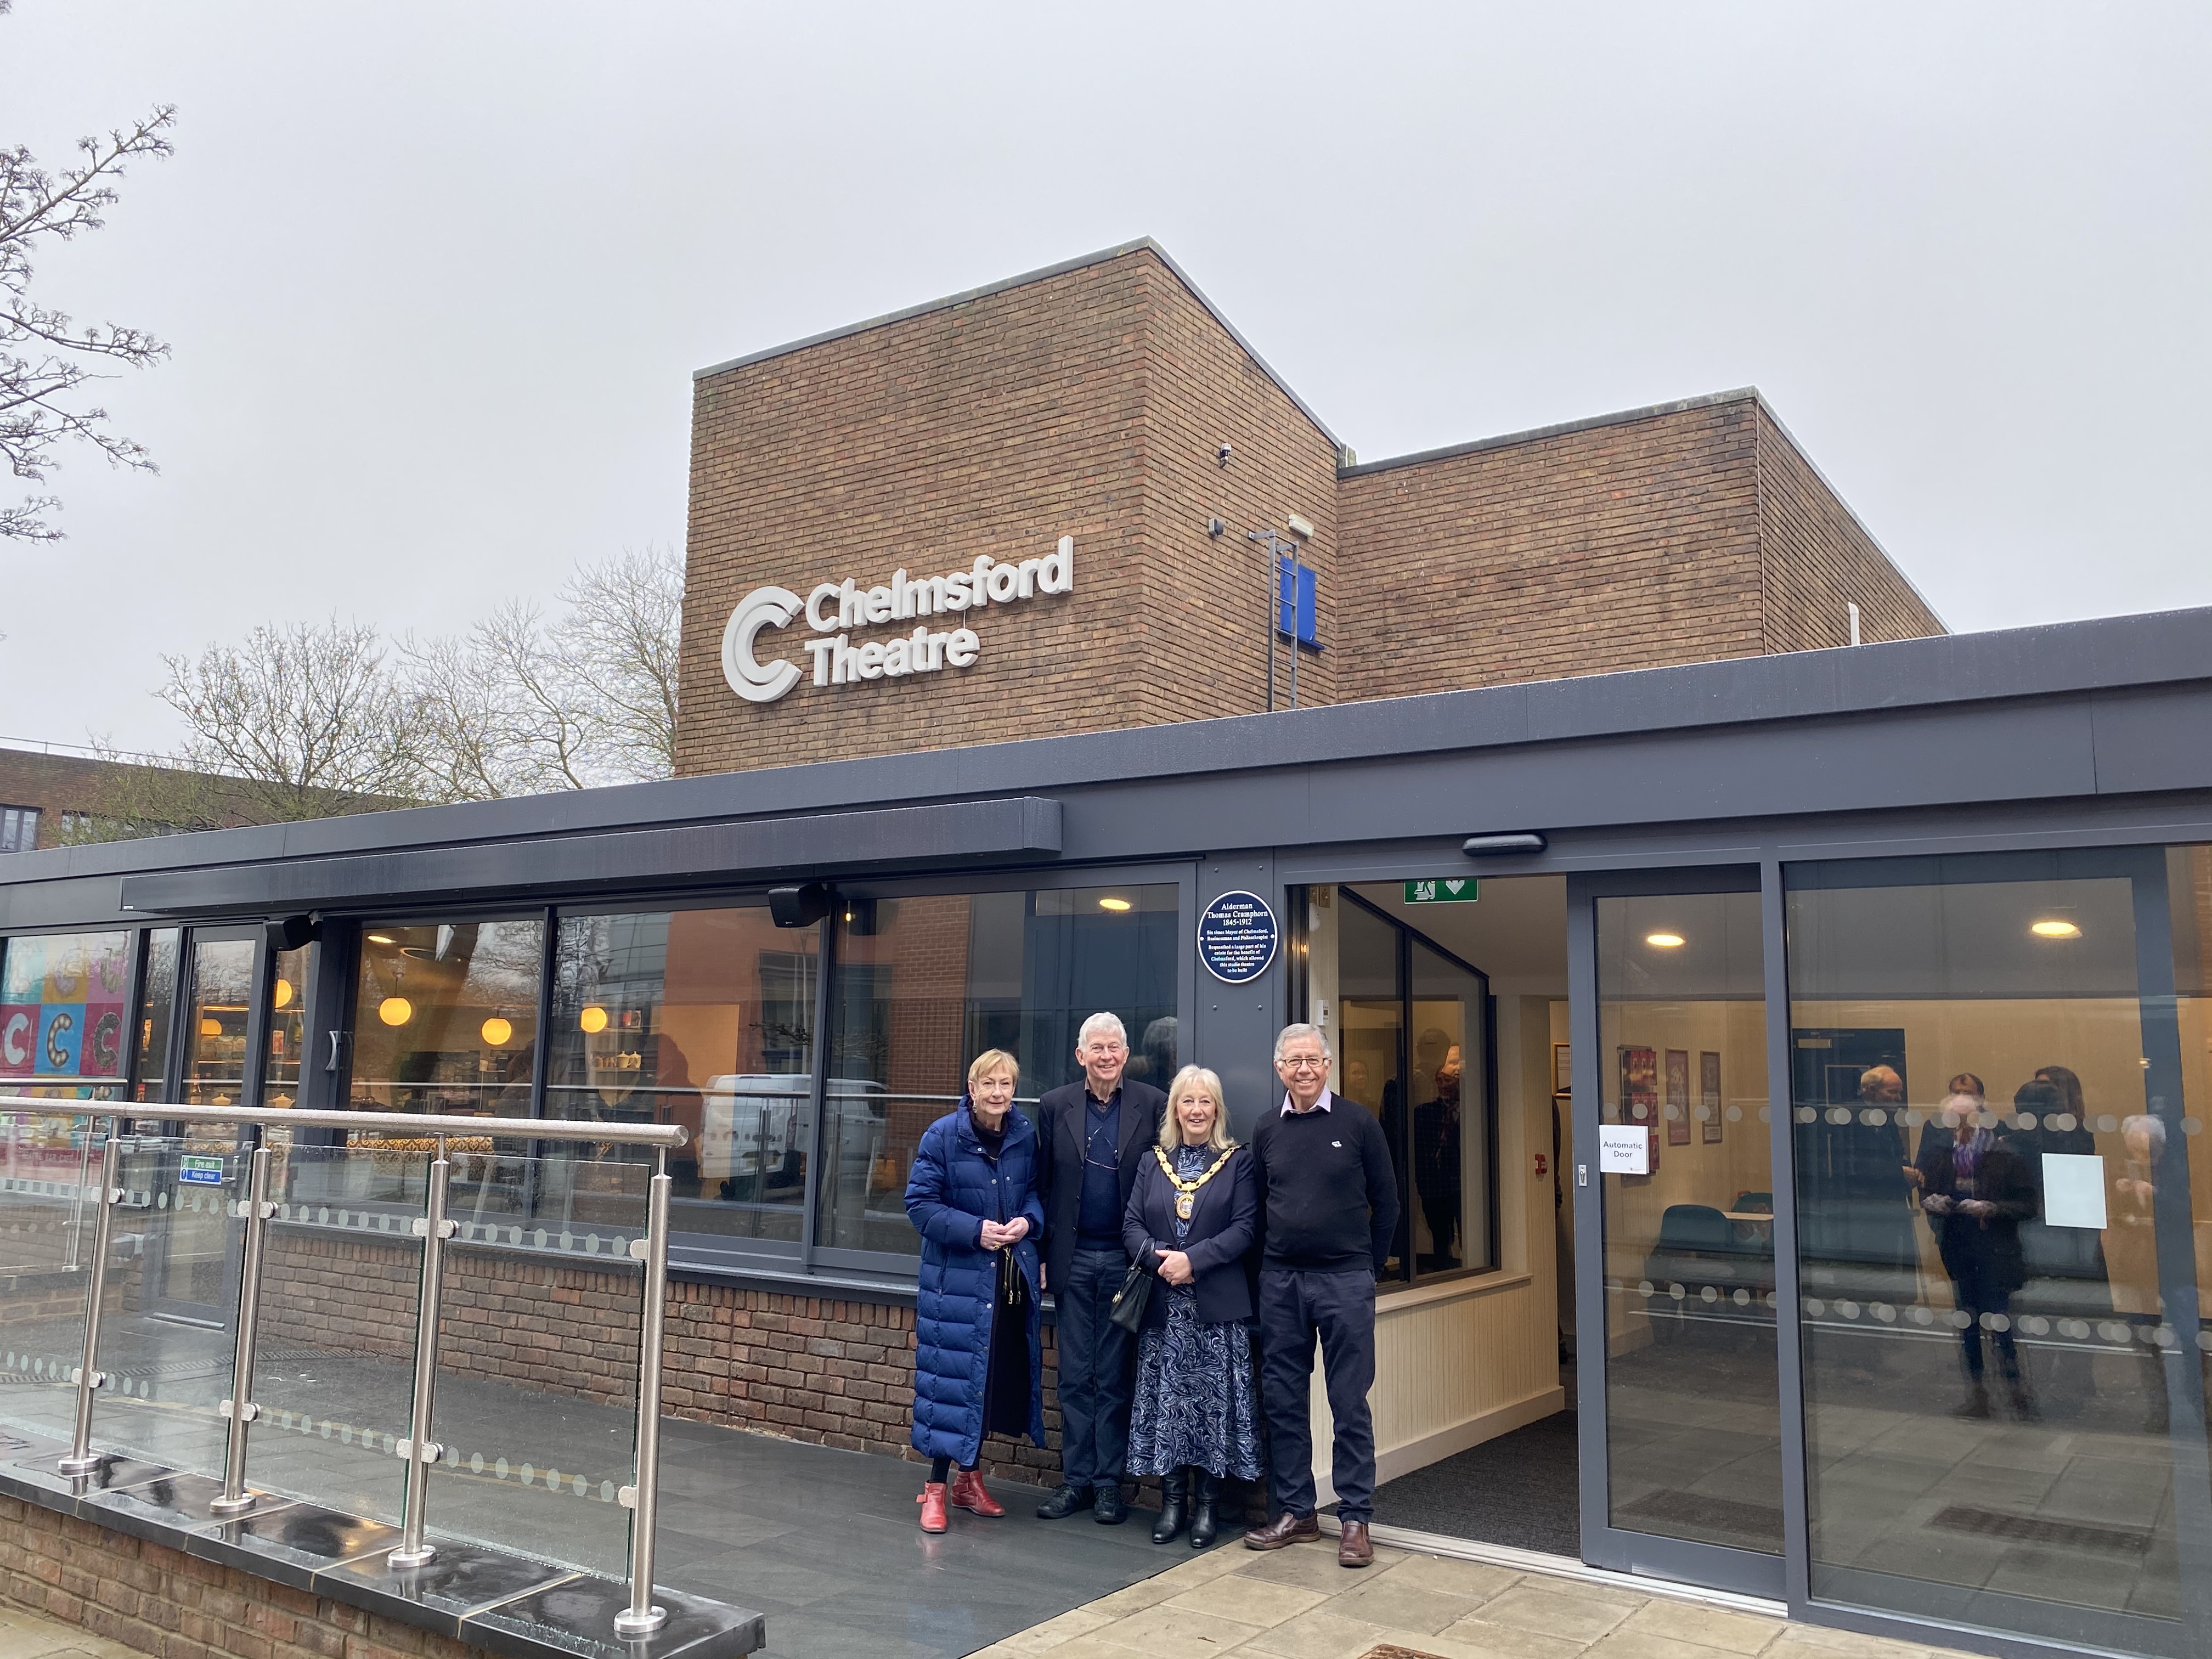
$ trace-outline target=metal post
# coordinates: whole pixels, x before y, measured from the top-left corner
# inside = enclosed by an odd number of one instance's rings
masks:
[[[647,1237],[631,1246],[643,1245],[645,1267],[641,1325],[635,1484],[626,1495],[633,1511],[630,1546],[630,1606],[613,1617],[616,1634],[632,1638],[650,1634],[667,1622],[667,1612],[652,1603],[655,1561],[661,1373],[671,1186],[664,1151],[657,1154],[659,1169],[650,1182]]]
[[[259,1413],[252,1401],[259,1291],[267,1222],[274,1208],[268,1197],[271,1152],[265,1145],[252,1152],[244,1212],[246,1225],[242,1247],[231,1397],[221,1406],[228,1420],[223,1492],[208,1504],[211,1515],[234,1516],[253,1509],[258,1497],[246,1489],[245,1480],[250,1425]]]
[[[93,1473],[101,1462],[89,1451],[94,1391],[104,1384],[105,1377],[97,1370],[99,1340],[110,1246],[113,1207],[118,1200],[119,1117],[110,1117],[101,1164],[83,1338],[77,1377],[77,1398],[71,1451],[57,1463],[59,1472],[71,1476]]]
[[[416,1224],[422,1231],[423,1252],[418,1300],[413,1407],[410,1437],[397,1449],[408,1462],[401,1545],[387,1557],[392,1565],[405,1568],[422,1565],[435,1559],[436,1549],[424,1540],[428,1466],[437,1460],[440,1449],[430,1439],[441,1292],[443,1243],[454,1229],[446,1214],[449,1166],[444,1135],[439,1135],[436,1158],[430,1164],[425,1215]]]

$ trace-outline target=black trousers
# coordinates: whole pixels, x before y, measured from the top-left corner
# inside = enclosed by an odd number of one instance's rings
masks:
[[[1316,1336],[1321,1344],[1326,1391],[1334,1420],[1332,1476],[1341,1519],[1371,1522],[1376,1473],[1375,1444],[1368,1395],[1376,1376],[1375,1281],[1370,1272],[1328,1273],[1267,1267],[1260,1273],[1257,1315],[1261,1347],[1262,1405],[1268,1427],[1271,1484],[1277,1511],[1310,1516],[1317,1507],[1310,1410],[1310,1380]]]
[[[1081,1489],[1117,1483],[1125,1471],[1129,1419],[1133,1393],[1133,1345],[1129,1333],[1110,1322],[1110,1304],[1130,1264],[1121,1249],[1091,1250],[1079,1248],[1073,1253],[1067,1284],[1054,1286],[1057,1324],[1058,1386],[1064,1483]]]

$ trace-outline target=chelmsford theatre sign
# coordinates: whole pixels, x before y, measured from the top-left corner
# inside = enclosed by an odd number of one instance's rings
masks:
[[[1011,562],[978,555],[971,567],[934,576],[914,577],[899,568],[887,584],[862,588],[853,579],[817,584],[803,601],[792,589],[772,585],[754,589],[735,606],[722,638],[722,662],[726,680],[741,698],[761,704],[780,700],[799,683],[803,672],[793,661],[758,659],[755,645],[763,629],[785,627],[801,613],[818,637],[801,641],[812,661],[811,682],[815,686],[835,686],[969,667],[979,659],[982,643],[969,614],[989,607],[1071,592],[1073,585],[1073,538],[1062,535],[1053,554]],[[899,623],[902,631],[889,638],[852,643],[853,629]],[[927,620],[949,615],[964,618],[951,628],[933,627]]]

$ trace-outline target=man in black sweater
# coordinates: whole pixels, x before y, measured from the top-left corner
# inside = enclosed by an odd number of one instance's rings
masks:
[[[1261,1255],[1257,1311],[1261,1340],[1263,1407],[1270,1431],[1271,1482],[1278,1518],[1245,1537],[1247,1547],[1266,1551],[1319,1536],[1309,1402],[1315,1340],[1319,1337],[1334,1431],[1332,1470],[1340,1523],[1339,1560],[1346,1567],[1363,1567],[1373,1560],[1370,1533],[1376,1473],[1373,1428],[1367,1395],[1375,1376],[1375,1290],[1376,1273],[1386,1265],[1400,1205],[1388,1139],[1374,1115],[1353,1102],[1334,1100],[1327,1085],[1331,1053],[1322,1031],[1309,1024],[1285,1027],[1275,1043],[1274,1065],[1286,1091],[1279,1109],[1264,1111],[1251,1139],[1261,1202]]]

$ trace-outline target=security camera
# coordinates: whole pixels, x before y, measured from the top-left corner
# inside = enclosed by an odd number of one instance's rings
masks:
[[[1225,441],[1219,445],[1217,453],[1217,459],[1219,465],[1224,467],[1229,464],[1232,454],[1232,446]]]

